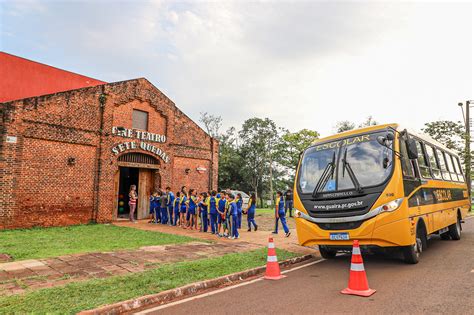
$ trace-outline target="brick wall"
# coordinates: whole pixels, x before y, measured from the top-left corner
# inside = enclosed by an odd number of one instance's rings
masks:
[[[116,155],[110,150],[113,146],[126,141],[138,141],[111,135],[112,126],[132,127],[132,110],[137,109],[149,112],[149,132],[167,135],[166,143],[150,143],[166,152],[170,158],[169,164],[160,159],[160,168],[156,172],[157,184],[164,188],[170,185],[175,192],[183,185],[203,191],[217,188],[218,142],[210,137],[174,105],[172,101],[145,79],[136,79],[0,104],[0,111],[4,125],[0,127],[1,142],[0,151],[0,228],[63,225],[85,223],[92,219],[101,222],[108,222],[114,219],[115,188],[114,180],[119,168]],[[6,143],[6,136],[17,136],[17,143]],[[196,171],[199,166],[207,169],[202,173]],[[67,163],[70,158],[74,159],[74,163]],[[190,168],[189,175],[184,171]],[[146,153],[138,149],[133,151]]]

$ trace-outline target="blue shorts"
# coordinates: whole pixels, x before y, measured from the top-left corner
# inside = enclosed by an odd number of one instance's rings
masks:
[[[180,212],[181,213],[186,213],[186,207],[181,207]]]
[[[190,215],[195,215],[196,213],[196,209],[189,209],[188,212]]]

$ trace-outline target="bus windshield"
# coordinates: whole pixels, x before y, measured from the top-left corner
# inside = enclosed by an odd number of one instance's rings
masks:
[[[370,134],[355,136],[326,143],[316,145],[307,149],[304,154],[301,164],[299,174],[299,187],[302,193],[306,194],[317,192],[331,192],[344,190],[361,189],[365,187],[375,186],[383,183],[391,173],[393,165],[392,161],[393,155],[391,150],[377,142],[377,137],[382,136],[386,136],[387,132],[383,131]],[[389,145],[392,147],[393,143]]]

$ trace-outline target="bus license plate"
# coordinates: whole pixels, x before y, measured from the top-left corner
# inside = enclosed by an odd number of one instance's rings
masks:
[[[349,240],[349,234],[347,233],[330,233],[330,240]]]

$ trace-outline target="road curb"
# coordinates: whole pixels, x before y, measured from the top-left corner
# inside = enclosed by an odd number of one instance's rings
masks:
[[[144,296],[137,298],[103,306],[95,309],[83,311],[77,314],[84,315],[95,315],[102,314],[111,315],[120,314],[128,312],[137,311],[147,306],[154,305],[161,305],[172,301],[176,299],[185,297],[191,295],[213,288],[229,285],[234,282],[239,281],[264,273],[266,266],[262,266],[213,279],[194,283],[177,288],[172,289],[158,293]],[[281,267],[284,267],[302,262],[314,258],[310,253],[306,255],[297,257],[283,261],[279,263]]]

